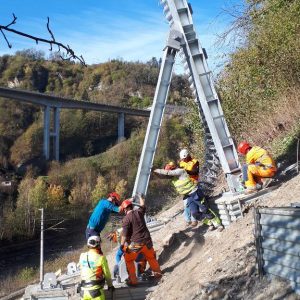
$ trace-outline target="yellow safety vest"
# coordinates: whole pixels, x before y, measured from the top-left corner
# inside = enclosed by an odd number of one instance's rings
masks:
[[[105,257],[97,252],[95,249],[90,249],[89,251],[81,254],[79,262],[80,266],[81,274],[81,279],[83,283],[82,289],[86,289],[91,290],[103,288],[105,282],[105,278],[103,274],[103,269],[108,269],[107,261]]]
[[[251,148],[251,149],[246,155],[245,159],[247,164],[253,164],[258,163],[268,168],[273,168],[275,172],[277,170],[276,165],[274,161],[267,151],[260,147],[256,146],[255,146]]]
[[[197,185],[198,184],[189,177],[188,177],[184,179],[176,179],[172,181],[173,184],[176,190],[179,194],[184,195],[189,194]]]
[[[192,180],[197,181],[199,180],[199,174],[194,175],[190,174],[189,175],[189,171],[192,171],[194,167],[198,162],[198,160],[196,159],[192,159],[192,160],[188,162],[182,161],[180,161],[180,165],[179,163],[180,168],[184,168],[187,172]]]

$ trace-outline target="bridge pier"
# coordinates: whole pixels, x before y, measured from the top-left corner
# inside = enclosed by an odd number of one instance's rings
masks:
[[[44,136],[43,141],[44,139],[43,148],[43,153],[46,160],[50,160],[50,139],[52,136],[53,140],[53,158],[58,161],[59,161],[59,144],[60,122],[60,110],[58,107],[54,107],[53,110],[53,131],[51,131],[51,107],[47,105],[47,106],[44,107]]]
[[[46,160],[49,160],[50,154],[50,105],[49,107],[48,105],[44,107],[44,128],[43,147],[43,153]]]
[[[55,160],[59,161],[59,142],[60,124],[60,110],[58,107],[54,107],[56,108],[53,108],[53,119],[54,117],[53,124],[53,131],[51,134],[51,135],[53,138],[53,156]]]
[[[120,142],[125,139],[125,115],[122,111],[122,113],[118,113],[118,142]]]

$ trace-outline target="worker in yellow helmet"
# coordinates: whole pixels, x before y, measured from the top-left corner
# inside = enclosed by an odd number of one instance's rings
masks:
[[[242,167],[243,175],[243,181],[246,187],[245,194],[249,194],[255,192],[263,187],[265,187],[271,182],[271,178],[275,176],[277,169],[276,165],[273,159],[268,152],[264,149],[258,146],[251,146],[247,141],[242,141],[238,146],[238,152],[245,156],[246,164]]]
[[[81,290],[80,295],[82,300],[105,300],[105,295],[103,289],[106,280],[109,289],[113,292],[115,288],[112,283],[111,276],[106,257],[103,254],[101,248],[101,240],[99,236],[92,236],[88,238],[87,245],[89,249],[87,252],[81,254],[79,262],[81,275]]]

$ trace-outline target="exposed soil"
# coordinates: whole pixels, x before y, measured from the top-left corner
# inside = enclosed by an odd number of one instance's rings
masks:
[[[194,228],[185,226],[183,215],[179,213],[182,209],[182,203],[179,198],[177,203],[170,209],[159,215],[157,219],[166,221],[171,219],[164,228],[152,233],[154,243],[164,275],[154,292],[146,297],[150,300],[201,299],[205,300],[212,299],[247,299],[251,300],[270,299],[300,299],[299,295],[294,294],[286,282],[266,279],[259,280],[255,264],[255,252],[253,230],[253,216],[251,210],[243,217],[221,232],[208,232],[201,224]],[[289,181],[284,183],[277,189],[263,196],[261,200],[257,201],[252,205],[259,206],[277,207],[290,206],[290,202],[299,202],[300,188],[300,174]],[[108,255],[111,268],[113,267],[113,254]]]
[[[300,299],[299,295],[294,294],[286,282],[266,279],[259,280],[255,264],[255,253],[253,230],[253,219],[252,210],[248,208],[248,212],[244,217],[233,223],[222,232],[208,232],[204,225],[199,225],[195,228],[186,226],[182,214],[182,200],[178,197],[173,207],[158,215],[159,220],[166,222],[166,226],[152,234],[154,244],[164,276],[153,292],[147,295],[147,300],[166,300],[185,299],[189,300],[196,299],[204,300],[221,299],[246,299],[250,300],[275,299],[285,299],[289,300]],[[290,202],[299,202],[300,188],[300,175],[299,175],[284,183],[277,189],[265,195],[258,201],[252,202],[252,205],[274,207],[290,206]],[[107,255],[111,270],[113,270],[115,250]],[[81,236],[72,235],[77,242],[82,245],[84,240]],[[66,246],[66,239],[63,245]]]

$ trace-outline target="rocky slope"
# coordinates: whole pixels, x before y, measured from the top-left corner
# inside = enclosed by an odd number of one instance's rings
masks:
[[[182,205],[181,200],[177,199],[176,204],[170,209],[160,214],[158,218],[165,221],[169,220],[164,228],[152,234],[155,246],[164,275],[154,292],[147,296],[148,300],[203,299],[257,299],[300,299],[299,295],[294,294],[286,283],[275,280],[270,281],[266,278],[260,282],[255,265],[255,252],[253,230],[253,216],[251,210],[241,219],[231,225],[222,232],[207,232],[206,228],[200,225],[196,228],[186,227],[181,213]],[[254,206],[265,206],[272,207],[289,206],[291,202],[298,202],[300,190],[300,174],[289,181],[284,183],[277,189],[263,196],[260,200],[255,202]],[[113,268],[113,258],[110,254],[110,263]]]

